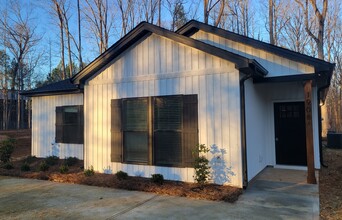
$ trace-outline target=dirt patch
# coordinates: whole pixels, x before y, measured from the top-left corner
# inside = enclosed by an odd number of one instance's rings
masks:
[[[65,159],[60,159],[46,171],[39,171],[41,164],[46,160],[42,158],[35,158],[29,157],[29,161],[27,158],[31,151],[30,130],[26,130],[24,131],[11,131],[1,132],[0,135],[6,135],[6,136],[17,139],[12,162],[14,168],[8,170],[4,168],[0,167],[0,175],[4,175],[53,181],[58,182],[80,184],[123,189],[128,190],[142,191],[165,195],[185,197],[218,201],[235,202],[242,193],[242,189],[232,187],[213,184],[207,184],[201,188],[198,184],[175,181],[164,181],[164,183],[160,185],[152,182],[150,178],[134,177],[129,177],[126,179],[119,179],[113,174],[106,174],[96,173],[92,176],[88,177],[84,175],[82,160],[78,160],[76,164],[69,166],[69,170],[65,174],[60,173],[60,167],[65,163]],[[25,162],[29,165],[30,171],[22,171],[22,167]]]
[[[336,149],[324,148],[323,152],[325,164],[329,167],[323,167],[320,171],[319,189],[320,193],[320,215],[321,219],[330,220],[342,220],[342,149]]]
[[[12,160],[15,160],[24,158],[31,154],[31,131],[30,129],[26,129],[24,130],[14,130],[4,131],[0,131],[0,141],[5,139],[8,138],[12,138],[16,140],[15,149],[12,155]]]

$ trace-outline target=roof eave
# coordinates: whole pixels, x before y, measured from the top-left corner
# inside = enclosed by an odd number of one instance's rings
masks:
[[[25,92],[21,92],[20,94],[27,97],[31,97],[48,96],[59,95],[72,94],[83,93],[83,90],[79,89],[73,89],[71,90],[62,90],[54,91],[40,92],[36,92],[32,91],[32,92],[29,91]]]
[[[248,37],[241,35],[219,28],[194,20],[191,20],[176,31],[176,33],[181,34],[186,36],[190,36],[197,32],[197,31],[201,30],[212,33],[227,39],[241,43],[247,44],[259,49],[271,52],[278,55],[294,61],[299,61],[305,63],[314,67],[316,72],[327,71],[332,72],[334,68],[334,64],[332,64],[323,60],[316,58],[303,54],[284,48],[280,47]]]
[[[205,43],[170,31],[153,25],[145,22],[143,22],[116,43],[91,63],[83,70],[72,78],[72,83],[79,83],[81,87],[86,81],[110,62],[132,45],[138,41],[142,39],[143,36],[148,35],[153,33],[170,39],[194,48],[229,61],[235,63],[236,67],[244,72],[248,69],[252,71],[256,71],[261,75],[266,75],[268,71],[259,64],[254,60],[251,60],[245,57]]]

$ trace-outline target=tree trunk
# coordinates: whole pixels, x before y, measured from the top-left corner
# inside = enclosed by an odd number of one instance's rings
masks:
[[[80,10],[80,4],[79,0],[77,0],[77,4],[78,16],[78,36],[79,40],[78,38],[79,44],[78,52],[79,60],[79,71],[83,69],[82,53],[81,38],[81,27]]]
[[[274,6],[273,4],[273,0],[269,0],[269,32],[270,44],[274,45],[275,43],[274,37],[273,22],[273,16],[274,18],[273,10]]]

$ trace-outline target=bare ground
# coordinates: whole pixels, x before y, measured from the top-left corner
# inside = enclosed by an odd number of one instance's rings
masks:
[[[336,149],[324,148],[323,155],[325,164],[329,167],[323,167],[320,171],[319,189],[320,203],[320,215],[321,219],[330,220],[342,220],[342,149]]]
[[[242,193],[242,190],[234,187],[211,184],[206,184],[203,188],[197,184],[174,181],[165,181],[162,185],[154,183],[149,178],[135,177],[129,177],[126,179],[118,179],[115,175],[95,173],[93,176],[85,177],[83,169],[83,161],[79,160],[75,165],[69,167],[69,171],[65,174],[61,174],[59,169],[62,164],[64,164],[64,160],[58,160],[57,164],[49,167],[48,171],[39,171],[39,166],[44,159],[42,158],[32,158],[29,164],[30,168],[30,171],[21,171],[21,167],[24,163],[31,150],[31,134],[30,130],[22,130],[18,131],[0,131],[0,140],[9,137],[14,138],[17,140],[12,160],[14,168],[8,170],[0,167],[0,175],[17,176],[27,178],[32,178],[60,182],[72,183],[123,189],[150,192],[158,194],[186,197],[218,201],[235,202]]]

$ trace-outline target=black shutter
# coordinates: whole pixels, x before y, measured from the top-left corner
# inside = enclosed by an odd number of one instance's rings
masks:
[[[84,142],[84,116],[83,105],[79,105],[81,106],[78,106],[79,124],[78,122],[77,131],[77,135],[76,140],[78,144],[83,144]]]
[[[55,140],[56,143],[63,143],[63,107],[56,107],[56,121]]]
[[[115,100],[111,100],[111,162],[122,162],[122,144],[121,117],[121,99],[117,99]]]
[[[193,149],[198,145],[198,100],[197,95],[184,95],[183,98],[183,165],[186,167],[193,167],[194,157],[192,154]]]

